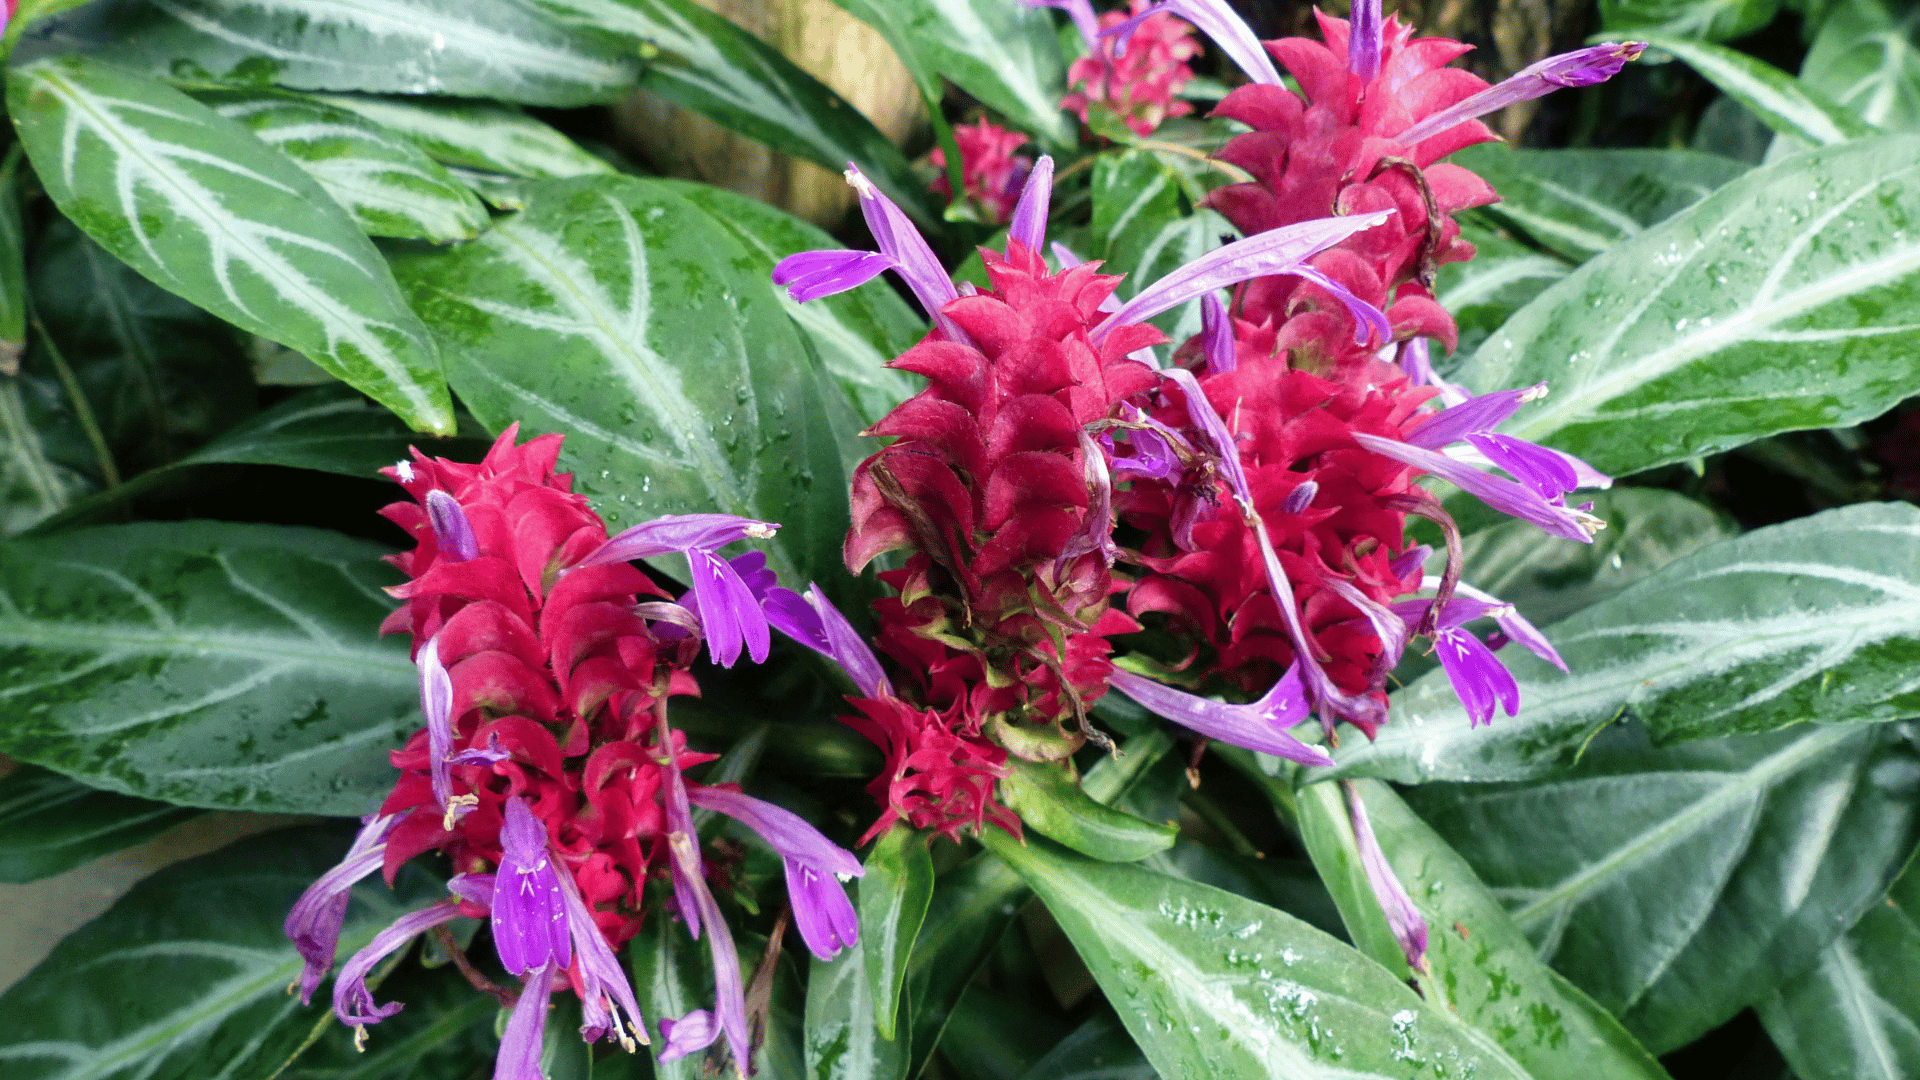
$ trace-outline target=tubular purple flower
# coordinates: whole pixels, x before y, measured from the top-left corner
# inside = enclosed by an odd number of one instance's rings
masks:
[[[547,963],[530,971],[503,1033],[497,1056],[493,1080],[545,1080],[539,1067],[546,1019],[556,967]]]
[[[893,260],[894,268],[948,339],[963,344],[972,344],[971,338],[944,314],[944,306],[959,296],[951,279],[917,229],[898,206],[879,192],[850,162],[845,177],[858,194],[862,214],[882,252]]]
[[[1383,50],[1382,37],[1382,17],[1380,0],[1359,0],[1351,6],[1349,32],[1349,69],[1365,83],[1371,83],[1379,74]]]
[[[311,884],[296,902],[285,921],[284,930],[305,962],[297,984],[302,1005],[310,1004],[313,992],[332,968],[353,886],[382,865],[385,853],[385,838],[399,820],[396,815],[367,817],[342,861]]]
[[[1463,440],[1468,446],[1448,449],[1448,456],[1471,465],[1488,465],[1501,468],[1548,501],[1559,501],[1564,494],[1582,487],[1610,488],[1612,480],[1572,455],[1494,431],[1517,411],[1520,405],[1545,397],[1548,387],[1543,383],[1531,387],[1468,397],[1433,415],[1405,438],[1408,444],[1428,450],[1444,450]]]
[[[698,836],[689,801],[686,782],[671,751],[662,748],[672,746],[668,730],[663,718],[660,733],[660,742],[656,744],[655,757],[665,775],[661,791],[668,835],[681,834],[691,837]],[[691,847],[687,860],[669,859],[676,908],[691,937],[698,941],[702,934],[702,909],[697,895],[704,889],[704,866],[697,846]]]
[[[457,816],[452,797],[450,766],[455,735],[452,725],[453,685],[439,654],[436,633],[420,648],[415,658],[419,681],[420,702],[428,730],[430,781],[434,797],[444,816],[444,828],[450,832]]]
[[[1399,361],[1401,368],[1416,385],[1430,386],[1440,391],[1441,400],[1448,406],[1454,406],[1469,400],[1472,396],[1463,389],[1446,381],[1432,367],[1428,340],[1423,337],[1417,337],[1401,343]]]
[[[1439,450],[1470,435],[1490,432],[1514,414],[1522,404],[1546,396],[1546,383],[1532,387],[1495,392],[1476,396],[1433,414],[1404,438],[1407,443],[1424,449]]]
[[[781,526],[777,523],[761,521],[719,513],[666,515],[632,527],[612,537],[576,564],[580,567],[647,558],[691,550],[714,550],[745,539],[770,539]]]
[[[1082,38],[1090,54],[1097,53],[1099,31],[1098,22],[1090,0],[1021,0],[1024,6],[1031,8],[1048,7],[1066,11]]]
[[[1455,586],[1456,594],[1492,605],[1494,609],[1490,613],[1506,637],[1551,663],[1564,672],[1568,671],[1568,667],[1551,644],[1537,628],[1511,605],[1465,582],[1458,582]],[[1429,575],[1423,578],[1423,588],[1439,588],[1439,576]]]
[[[1511,606],[1474,597],[1456,597],[1446,605],[1432,633],[1435,651],[1450,682],[1470,717],[1470,727],[1491,722],[1496,704],[1510,716],[1516,715],[1519,702],[1517,682],[1483,642],[1464,628],[1464,624],[1486,616],[1503,617],[1512,613]],[[1396,603],[1393,608],[1411,627],[1418,625],[1435,601],[1431,599]]]
[[[880,253],[848,250],[820,250],[798,253],[780,261],[771,276],[775,284],[787,287],[790,297],[798,303],[850,290],[869,281],[894,265],[890,258]]]
[[[1102,445],[1115,452],[1111,466],[1113,470],[1163,480],[1177,476],[1183,468],[1177,448],[1190,449],[1186,441],[1171,429],[1130,404],[1122,403],[1122,418],[1130,423],[1144,425],[1128,431],[1128,455],[1119,455],[1111,433],[1103,433],[1100,439]]]
[[[468,561],[479,555],[477,540],[471,524],[456,499],[447,492],[436,489],[427,493],[426,506],[441,558],[451,561]]]
[[[1308,765],[1329,766],[1334,761],[1322,748],[1301,742],[1286,730],[1307,717],[1308,706],[1297,663],[1259,700],[1246,704],[1221,703],[1178,690],[1117,667],[1109,677],[1110,685],[1158,715],[1212,739]]]
[[[1371,889],[1387,920],[1389,927],[1412,969],[1424,975],[1430,971],[1425,955],[1428,943],[1428,928],[1423,917],[1399,881],[1379,844],[1356,786],[1349,781],[1342,781],[1348,800],[1351,822],[1361,863]]]
[[[1277,86],[1284,85],[1266,52],[1252,30],[1224,0],[1166,0],[1101,33],[1101,37],[1118,36],[1114,55],[1124,55],[1125,45],[1141,22],[1152,15],[1164,12],[1185,19],[1210,38],[1253,82]]]
[[[1552,535],[1589,544],[1594,534],[1605,527],[1605,522],[1582,509],[1571,508],[1543,497],[1525,485],[1493,476],[1446,454],[1421,448],[1408,443],[1356,432],[1353,437],[1365,448],[1433,474],[1467,491],[1497,510],[1533,524]]]
[[[1319,490],[1319,483],[1310,479],[1300,483],[1283,498],[1280,510],[1284,513],[1298,515],[1310,507]]]
[[[695,785],[687,787],[690,803],[734,818],[756,831],[782,858],[795,922],[812,953],[821,960],[831,960],[841,949],[858,944],[858,920],[840,881],[865,875],[857,857],[833,844],[799,816],[783,808],[730,789]]]
[[[379,933],[343,965],[334,987],[333,1000],[334,1012],[343,1024],[360,1029],[394,1015],[404,1007],[400,1001],[378,1006],[364,980],[379,962],[405,946],[421,933],[458,916],[458,907],[453,900],[442,900],[427,908],[403,915]],[[356,1030],[356,1046],[364,1041],[364,1030]]]
[[[1216,293],[1208,292],[1201,297],[1202,334],[1203,350],[1209,374],[1217,375],[1233,371],[1237,366],[1237,345],[1230,317],[1225,306]]]
[[[694,1010],[677,1020],[664,1018],[659,1021],[662,1037],[662,1046],[658,1056],[661,1061],[673,1061],[708,1047],[721,1035],[721,1028],[714,1014],[708,1010]]]
[[[716,549],[739,540],[771,538],[780,525],[726,514],[667,515],[628,529],[610,539],[575,565],[579,567],[654,557],[677,551],[688,559],[692,588],[712,660],[723,667],[732,667],[744,647],[756,663],[766,660],[772,638],[758,599],[734,565],[714,553]]]
[[[1097,344],[1116,325],[1140,322],[1212,291],[1256,277],[1284,274],[1301,274],[1324,285],[1323,276],[1304,263],[1307,258],[1337,244],[1356,233],[1385,221],[1393,211],[1379,211],[1303,222],[1268,231],[1228,244],[1183,266],[1143,290],[1098,325],[1090,335]],[[1370,309],[1364,302],[1354,298],[1352,303]],[[1384,323],[1385,316],[1375,311],[1373,315]]]
[[[1506,80],[1431,115],[1401,132],[1394,141],[1411,146],[1463,123],[1522,101],[1540,97],[1559,89],[1592,85],[1614,77],[1627,62],[1639,57],[1647,46],[1643,41],[1604,44],[1550,57],[1527,67]]]
[[[692,833],[675,829],[668,834],[669,851],[675,868],[676,884],[683,878],[691,882],[691,899],[708,927],[707,939],[715,971],[716,997],[714,1012],[725,1035],[737,1066],[743,1075],[752,1075],[751,1042],[738,954],[725,921],[704,881]]]
[[[610,1033],[631,1053],[638,1044],[647,1044],[641,1013],[627,974],[617,959],[569,873],[558,873],[558,880],[567,929],[575,950],[582,1005],[582,1037],[591,1043]],[[622,1023],[621,1010],[625,1010],[626,1022]]]
[[[1360,299],[1343,285],[1304,262],[1291,272],[1310,281],[1334,295],[1355,317],[1354,337],[1356,344],[1365,345],[1374,340],[1387,341],[1392,337],[1391,323],[1379,309]]]
[[[827,599],[817,584],[811,584],[804,596],[783,588],[771,589],[764,604],[770,624],[788,637],[828,657],[844,670],[862,696],[871,699],[895,696],[893,688],[871,648],[833,604]]]
[[[1041,251],[1046,230],[1054,168],[1054,162],[1050,155],[1041,155],[1026,178],[1024,190],[1012,213],[1008,233],[1009,255],[1013,241],[1021,243],[1037,254]]]
[[[551,860],[546,827],[527,806],[523,798],[516,796],[506,800],[500,838],[503,854],[496,876],[491,922],[496,949],[505,968],[517,976],[550,962],[563,969],[571,962],[572,950],[558,870]]]

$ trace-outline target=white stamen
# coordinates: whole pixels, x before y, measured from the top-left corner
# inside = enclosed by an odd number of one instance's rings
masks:
[[[395,463],[394,467],[401,482],[410,484],[415,478],[415,474],[411,463],[405,459]]]
[[[754,522],[745,527],[744,532],[747,537],[758,539],[768,539],[773,537],[778,526],[770,523],[760,522]]]

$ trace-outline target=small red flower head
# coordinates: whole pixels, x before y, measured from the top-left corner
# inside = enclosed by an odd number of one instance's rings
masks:
[[[958,125],[952,131],[962,159],[963,196],[989,224],[1001,224],[1010,216],[1033,165],[1032,158],[1012,153],[1030,140],[1024,133],[1008,130],[983,119],[976,126]],[[945,172],[932,184],[934,190],[951,198],[953,193]],[[943,149],[936,148],[931,155],[931,162],[943,171],[948,163]]]
[[[1098,38],[1090,43],[1090,54],[1074,61],[1068,71],[1068,84],[1077,88],[1063,99],[1060,107],[1076,113],[1084,123],[1088,121],[1090,104],[1099,103],[1120,116],[1138,136],[1147,137],[1168,118],[1190,114],[1192,106],[1176,97],[1194,75],[1186,63],[1202,51],[1189,23],[1166,14],[1155,14],[1139,22],[1120,56],[1115,37]],[[1129,20],[1129,14],[1113,10],[1100,17],[1099,26],[1107,30]],[[1132,0],[1131,15],[1138,16],[1149,6],[1151,0]]]

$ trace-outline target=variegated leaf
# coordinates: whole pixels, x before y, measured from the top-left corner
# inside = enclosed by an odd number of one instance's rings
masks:
[[[445,164],[513,176],[535,178],[560,178],[613,172],[610,165],[579,147],[559,131],[512,106],[493,103],[383,97],[353,94],[314,94],[312,99],[350,112],[406,137],[431,157]]]
[[[1762,732],[1804,721],[1835,723],[1897,719],[1920,713],[1920,507],[1905,504],[1865,504],[1815,515],[1719,543],[1677,560],[1639,583],[1548,628],[1547,635],[1571,669],[1568,674],[1509,646],[1501,655],[1518,680],[1521,703],[1518,717],[1498,716],[1490,728],[1474,730],[1443,672],[1428,673],[1392,699],[1392,719],[1372,742],[1349,740],[1336,754],[1339,772],[1416,783],[1438,780],[1512,780],[1548,774],[1572,765],[1588,742],[1624,714],[1637,718],[1658,744],[1740,732]]]
[[[1637,34],[1659,49],[1680,59],[1783,136],[1811,145],[1831,145],[1871,133],[1872,128],[1812,86],[1771,65],[1726,47],[1659,33]]]
[[[1509,433],[1578,454],[1606,473],[1623,474],[1735,446],[1781,431],[1852,423],[1875,415],[1920,389],[1910,357],[1920,345],[1920,210],[1920,137],[1885,135],[1801,154],[1744,174],[1688,210],[1613,246],[1523,308],[1457,371],[1455,379],[1480,392],[1547,382],[1552,396],[1521,411],[1507,427]]]
[[[8,107],[43,185],[64,213],[103,246],[163,287],[254,333],[294,348],[428,432],[450,433],[454,418],[433,342],[400,295],[391,274],[370,241],[312,178],[241,126],[166,85],[85,58],[63,57],[8,71]]]
[[[366,813],[393,781],[386,755],[419,722],[417,680],[403,641],[377,638],[377,624],[395,605],[379,588],[391,578],[375,545],[316,530],[206,522],[111,525],[0,546],[0,664],[11,673],[0,700],[10,720],[0,731],[0,752],[61,771],[101,788],[188,805],[338,814]]]
[[[1900,131],[1920,130],[1920,8],[1904,7],[1897,13],[1880,0],[1844,0],[1825,17],[1802,66],[1801,81],[1823,93],[1877,129]]]
[[[489,222],[478,197],[407,139],[355,114],[308,98],[284,93],[239,90],[205,92],[195,95],[222,116],[246,124],[262,141],[288,155],[307,172],[372,235],[443,242],[472,238]]]
[[[99,54],[117,64],[166,76],[257,87],[276,85],[298,89],[467,96],[550,106],[576,106],[614,100],[632,87],[639,71],[636,61],[566,31],[516,0],[153,0],[120,14],[111,43]]]
[[[204,811],[101,791],[51,771],[22,765],[0,780],[0,883],[31,882],[52,876],[100,857],[137,845],[175,826],[203,815]]]
[[[1570,272],[1574,265],[1566,259],[1528,247],[1489,216],[1471,211],[1460,217],[1460,238],[1476,246],[1474,259],[1439,266],[1436,282],[1436,300],[1454,316],[1460,337],[1454,357],[1465,358],[1517,310]]]
[[[759,254],[744,248],[715,218],[667,182],[630,177],[586,177],[528,184],[529,209],[502,220],[479,239],[451,251],[411,253],[393,263],[425,318],[443,338],[462,399],[491,430],[519,421],[526,432],[565,431],[564,461],[616,529],[664,513],[723,512],[783,523],[768,555],[785,582],[834,573],[846,523],[844,451],[854,452],[852,410],[819,368],[777,300]]]

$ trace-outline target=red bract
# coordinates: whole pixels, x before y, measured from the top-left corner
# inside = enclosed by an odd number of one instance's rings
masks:
[[[993,225],[1005,221],[1011,213],[1033,164],[1032,159],[1012,152],[1029,141],[1028,135],[981,120],[976,126],[956,125],[952,132],[962,160],[963,198],[973,204],[984,219]],[[953,197],[949,179],[944,172],[931,186],[936,192]],[[932,163],[943,171],[947,163],[944,151],[936,147],[931,156]]]
[[[1090,105],[1097,103],[1121,117],[1138,136],[1147,137],[1168,118],[1189,115],[1193,106],[1175,97],[1194,76],[1185,62],[1202,51],[1190,24],[1168,15],[1153,15],[1141,22],[1126,45],[1124,55],[1115,57],[1116,41],[1112,37],[1096,39],[1089,54],[1074,61],[1068,72],[1068,85],[1078,87],[1061,101],[1061,108],[1075,112],[1084,123],[1088,120]],[[1104,31],[1128,20],[1130,14],[1114,11],[1101,16],[1099,25]],[[1151,0],[1132,0],[1131,15],[1139,15]]]

